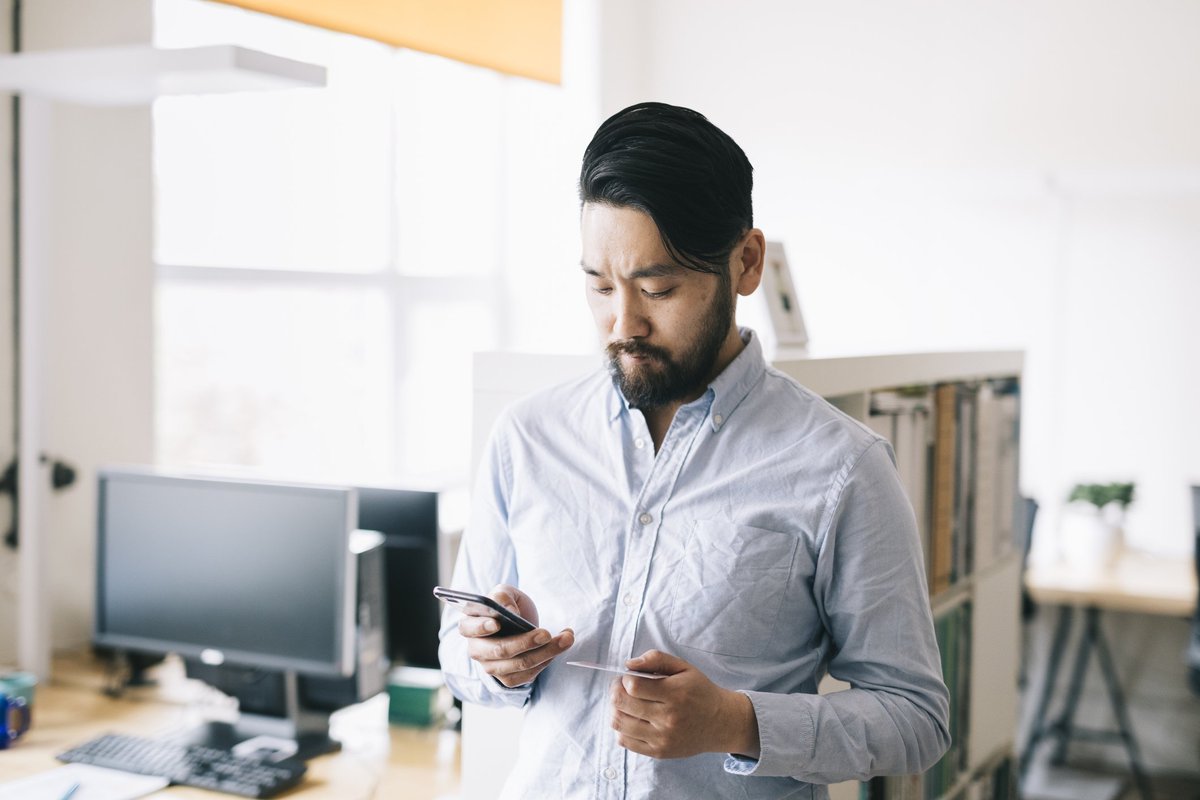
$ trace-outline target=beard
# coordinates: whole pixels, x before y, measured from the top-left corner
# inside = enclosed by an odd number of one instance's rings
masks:
[[[733,301],[730,287],[722,281],[715,298],[701,318],[698,331],[677,358],[664,348],[634,339],[611,342],[605,348],[608,370],[631,406],[641,409],[657,408],[700,395],[713,377],[720,350],[733,323]],[[643,361],[626,369],[620,360],[623,354],[641,357]]]

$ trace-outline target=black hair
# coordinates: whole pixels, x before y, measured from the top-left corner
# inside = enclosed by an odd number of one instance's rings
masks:
[[[753,227],[752,202],[752,165],[735,141],[695,110],[647,101],[624,109],[601,124],[585,151],[579,181],[580,202],[635,208],[648,214],[656,224],[667,252],[684,266],[697,271],[718,274],[728,279],[728,258],[739,239]]]

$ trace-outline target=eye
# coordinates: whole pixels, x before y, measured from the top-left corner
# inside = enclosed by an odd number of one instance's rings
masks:
[[[667,297],[674,291],[674,287],[659,291],[642,290],[643,295],[651,299],[662,299]]]
[[[609,295],[612,291],[612,287],[596,286],[590,286],[590,291],[600,295]]]

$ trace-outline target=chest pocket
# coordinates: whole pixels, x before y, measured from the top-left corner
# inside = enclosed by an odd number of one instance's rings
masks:
[[[697,521],[673,581],[674,587],[669,629],[675,641],[686,647],[714,654],[747,657],[760,656],[772,637],[791,572],[798,539],[792,534],[714,521]]]

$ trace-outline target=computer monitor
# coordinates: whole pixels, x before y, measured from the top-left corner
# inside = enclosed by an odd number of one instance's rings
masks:
[[[439,668],[437,653],[440,607],[431,590],[439,583],[439,493],[435,491],[359,486],[358,490],[358,527],[383,533],[387,612],[387,651],[392,664],[432,668]]]
[[[102,646],[146,652],[175,652],[190,662],[214,668],[258,670],[281,677],[288,717],[284,726],[263,729],[273,735],[289,734],[310,751],[328,748],[328,714],[310,714],[299,701],[299,677],[338,679],[353,675],[356,661],[356,624],[357,558],[351,551],[351,537],[358,525],[357,496],[351,488],[184,476],[132,469],[103,471],[99,477],[95,643]],[[212,743],[227,746],[260,730],[252,723],[243,730],[213,725],[204,734]]]

